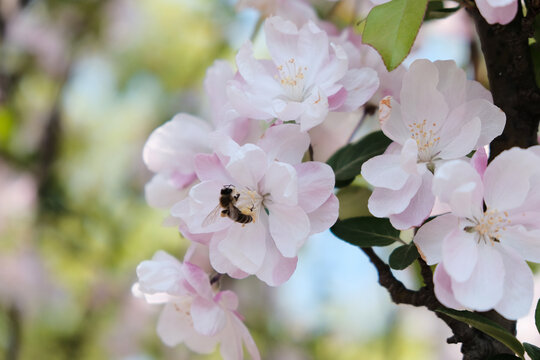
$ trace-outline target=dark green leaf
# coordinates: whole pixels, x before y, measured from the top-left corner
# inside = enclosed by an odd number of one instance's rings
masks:
[[[402,270],[406,268],[416,260],[420,256],[415,245],[412,241],[411,243],[401,246],[395,249],[391,254],[389,258],[389,264],[391,268],[398,270]]]
[[[445,18],[460,9],[460,6],[453,7],[449,8],[445,8],[442,0],[435,1],[430,1],[427,6],[427,11],[425,16],[424,21],[428,20]]]
[[[380,130],[369,134],[355,143],[346,145],[335,153],[327,162],[333,169],[336,177],[336,186],[344,184],[347,185],[359,174],[363,163],[373,157],[383,153],[391,142]]]
[[[387,3],[374,7],[368,15],[363,33],[363,41],[368,44],[373,46],[381,55],[386,66],[389,71],[395,69],[404,59],[408,55],[416,37],[425,14],[428,0],[393,0]]]
[[[535,322],[537,330],[540,334],[540,299],[539,299],[536,306],[535,313]]]
[[[478,314],[467,311],[460,311],[449,309],[438,309],[437,311],[445,314],[455,319],[463,322],[483,332],[504,344],[521,358],[524,358],[524,349],[522,344],[509,332],[493,321]]]
[[[357,217],[339,221],[330,229],[334,234],[341,239],[353,245],[361,247],[382,246],[386,246],[391,244],[399,239],[400,231],[393,228],[388,219],[383,218],[365,217]]]
[[[523,343],[525,350],[529,356],[532,360],[540,360],[540,348],[532,344],[528,343]]]

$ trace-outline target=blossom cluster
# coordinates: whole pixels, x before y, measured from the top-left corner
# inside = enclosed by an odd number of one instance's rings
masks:
[[[152,260],[144,261],[137,268],[138,281],[132,292],[152,303],[166,304],[156,330],[165,344],[172,346],[183,343],[195,352],[210,353],[218,343],[223,359],[242,359],[244,345],[253,360],[261,356],[238,311],[239,300],[232,290],[219,290],[221,276],[239,279],[254,275],[271,287],[285,283],[296,270],[299,251],[311,235],[329,229],[338,219],[339,204],[334,192],[335,174],[330,166],[319,161],[347,142],[335,124],[368,106],[378,106],[381,131],[393,141],[383,154],[365,161],[360,174],[374,188],[367,207],[374,216],[388,218],[396,229],[418,228],[414,241],[427,264],[438,264],[434,276],[436,295],[441,303],[452,308],[485,311],[493,308],[511,320],[525,315],[532,301],[532,274],[525,261],[540,261],[540,228],[535,221],[540,212],[540,149],[512,149],[497,156],[488,167],[484,148],[505,129],[505,114],[493,104],[492,95],[479,82],[468,80],[465,73],[452,61],[415,60],[407,70],[401,66],[389,73],[375,50],[363,44],[360,36],[350,29],[340,30],[320,20],[304,1],[275,2],[271,11],[288,17],[268,16],[263,25],[269,59],[255,58],[253,45],[248,40],[235,55],[236,70],[224,61],[217,61],[208,69],[204,83],[210,106],[211,122],[181,112],[153,132],[144,146],[143,160],[154,175],[144,190],[149,205],[170,210],[165,223],[176,227],[192,244],[182,262],[160,250]],[[428,222],[428,216],[443,214]]]
[[[366,102],[378,103],[382,95],[392,94],[404,71],[402,67],[390,75],[373,49],[369,48],[349,29],[341,32],[313,17],[292,16],[295,22],[274,15],[264,22],[264,31],[270,59],[254,58],[252,43],[246,42],[236,54],[236,72],[226,61],[216,61],[208,70],[204,83],[210,106],[211,122],[183,113],[178,114],[151,133],[143,151],[144,162],[154,175],[145,188],[146,201],[152,206],[170,210],[170,215],[164,223],[176,226],[192,246],[182,263],[164,252],[158,252],[152,260],[141,263],[137,269],[138,280],[133,293],[152,303],[166,303],[158,324],[158,334],[167,345],[184,344],[196,352],[211,352],[217,343],[224,359],[243,359],[242,342],[253,359],[260,358],[257,349],[237,310],[238,299],[231,290],[219,291],[219,279],[225,274],[238,280],[253,275],[271,286],[277,286],[288,280],[296,269],[298,252],[311,235],[329,229],[337,221],[339,204],[334,192],[335,175],[329,165],[313,160],[313,154],[328,152],[324,147],[336,145],[312,141],[312,136],[328,117],[338,118],[360,109]]]

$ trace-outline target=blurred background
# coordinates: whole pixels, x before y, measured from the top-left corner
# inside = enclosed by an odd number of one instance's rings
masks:
[[[233,60],[235,52],[247,38],[259,43],[265,38],[258,31],[261,13],[233,0],[0,0],[0,358],[11,359],[220,359],[219,353],[204,356],[191,353],[185,347],[168,348],[161,343],[155,331],[159,306],[151,306],[131,295],[136,265],[161,248],[181,259],[189,243],[174,229],[160,226],[167,213],[147,206],[142,188],[152,175],[142,163],[141,150],[151,131],[180,111],[209,118],[202,83],[207,67],[219,58]],[[300,254],[299,267],[289,282],[279,288],[269,288],[254,278],[225,284],[240,296],[240,309],[265,359],[295,360],[312,359],[458,359],[460,347],[444,343],[450,332],[432,313],[410,307],[392,305],[386,291],[378,286],[375,270],[360,251],[326,233],[314,236]],[[453,59],[482,79],[481,61],[469,62],[478,57],[477,46],[465,14],[459,13],[447,19],[431,21],[424,26],[408,64],[416,57]],[[373,5],[367,0],[359,6],[351,1],[333,3],[322,0],[317,4],[319,13],[344,26],[366,15],[351,10],[365,11]],[[535,343],[534,321],[529,318],[520,323],[520,339]],[[410,286],[418,286],[414,268],[397,275]],[[260,6],[264,1],[251,2]]]

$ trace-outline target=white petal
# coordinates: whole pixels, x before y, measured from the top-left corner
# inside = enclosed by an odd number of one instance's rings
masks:
[[[269,166],[260,186],[261,193],[266,194],[270,194],[272,201],[286,205],[296,205],[298,202],[298,191],[299,187],[297,175],[295,168],[291,165],[284,163],[273,161]]]
[[[406,140],[411,138],[411,133],[404,123],[401,105],[391,97],[387,96],[380,101],[379,108],[379,120],[381,129],[386,136],[399,144],[403,144]]]
[[[467,81],[466,75],[464,70],[457,66],[454,60],[441,60],[433,62],[439,73],[439,80],[436,88],[442,93],[450,109],[454,109],[463,103],[466,98],[466,92],[465,92]]]
[[[443,241],[448,234],[458,227],[458,218],[452,215],[448,214],[446,215],[439,216],[423,225],[423,226],[419,228],[414,238],[414,242],[420,250],[422,257],[429,265],[433,265],[442,261],[442,247]]]
[[[229,162],[226,166],[226,168],[230,175],[235,179],[237,183],[252,189],[256,189],[258,183],[266,172],[268,166],[266,153],[258,147],[252,144],[246,144],[238,151],[231,155]]]
[[[196,297],[191,306],[191,317],[192,315],[194,329],[200,334],[208,336],[214,336],[224,328],[226,324],[226,315],[223,309],[219,306],[211,299],[207,299],[200,297]]]
[[[265,227],[258,222],[245,224],[245,226],[235,222],[229,229],[226,238],[221,241],[218,246],[219,251],[234,265],[243,271],[252,274],[258,271],[262,264],[266,253],[265,240]]]
[[[444,306],[451,308],[460,310],[464,309],[462,305],[457,301],[453,293],[452,288],[452,281],[450,277],[447,273],[444,267],[444,264],[440,263],[436,268],[433,276],[434,286],[435,286],[434,291],[437,298]]]
[[[390,221],[396,229],[404,230],[414,226],[420,226],[429,215],[434,207],[435,199],[431,191],[432,183],[432,175],[430,172],[426,172],[421,176],[422,182],[417,192],[411,199],[409,204],[405,210],[397,214],[393,214],[389,216]]]
[[[492,309],[502,299],[505,274],[504,264],[500,252],[490,244],[479,243],[482,245],[478,250],[478,258],[476,266],[471,276],[467,281],[463,282],[452,281],[452,289],[457,300],[466,307],[478,311],[486,311]]]
[[[283,124],[276,126],[271,126],[264,134],[257,144],[259,146],[266,152],[269,159],[288,163],[293,165],[301,163],[304,154],[309,147],[310,139],[308,134],[300,131],[300,126],[293,124]]]
[[[500,241],[502,246],[506,248],[510,248],[520,254],[523,259],[537,263],[540,263],[540,229],[528,230],[523,226],[519,225],[517,226],[508,226],[506,230],[501,233]],[[538,218],[536,218],[536,222],[538,222]]]
[[[189,187],[181,189],[177,189],[169,182],[167,177],[158,173],[146,184],[144,190],[145,194],[145,198],[148,204],[153,207],[167,209],[177,202],[185,198],[189,192]]]
[[[410,175],[402,189],[396,190],[392,190],[381,188],[375,188],[368,202],[369,211],[376,217],[387,217],[391,214],[398,214],[405,210],[409,205],[412,199],[416,194],[422,183],[422,177],[417,175]]]
[[[319,208],[328,198],[333,192],[335,180],[335,176],[332,169],[329,165],[319,162],[310,161],[296,165],[295,167],[298,177],[298,205],[302,207],[307,214]]]
[[[324,231],[330,228],[337,221],[339,213],[339,201],[335,195],[331,194],[327,200],[317,209],[307,214],[309,218],[310,224],[310,235]]]
[[[273,240],[269,237],[267,238],[266,247],[267,251],[264,262],[260,270],[256,273],[257,277],[270,286],[279,286],[289,279],[295,271],[298,259],[297,257],[284,257],[278,250]]]
[[[270,232],[278,249],[284,257],[295,257],[299,249],[307,239],[310,231],[310,224],[309,219],[303,209],[298,206],[288,206],[276,203],[268,204],[269,216],[269,224]]]
[[[442,250],[444,266],[447,272],[454,281],[463,282],[470,278],[473,271],[476,265],[478,256],[478,248],[476,239],[474,234],[468,233],[456,228],[453,232],[449,234],[444,238]]]
[[[489,165],[484,174],[484,197],[486,205],[490,208],[502,211],[515,208],[523,204],[527,197],[530,187],[530,178],[532,174],[539,171],[540,162],[534,154],[524,149],[514,148],[503,152],[496,157]]]
[[[384,154],[382,155],[376,156],[363,163],[361,170],[361,174],[367,182],[374,186],[394,190],[402,189],[410,176],[401,167],[401,155],[388,155]]]
[[[438,155],[443,159],[456,159],[465,156],[473,150],[474,150],[481,132],[481,123],[479,118],[475,117],[470,121],[465,123],[460,127],[459,132],[452,137],[451,141],[442,146],[442,149]]]
[[[534,281],[532,272],[528,265],[519,255],[512,251],[506,251],[502,254],[506,273],[504,281],[504,296],[494,309],[508,319],[516,320],[527,315],[532,304],[534,293]]]

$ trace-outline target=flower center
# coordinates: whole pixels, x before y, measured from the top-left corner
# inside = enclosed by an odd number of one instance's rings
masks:
[[[253,216],[255,221],[257,214],[258,214],[264,199],[257,191],[245,188],[247,189],[237,189],[239,195],[235,205],[240,211],[243,215],[249,215]]]
[[[183,296],[179,297],[172,303],[174,308],[180,315],[186,319],[191,326],[193,326],[193,322],[190,311],[192,302],[193,302],[193,298],[190,296]]]
[[[279,77],[280,83],[286,94],[289,99],[296,101],[304,101],[304,71],[307,71],[308,67],[297,66],[295,59],[291,58],[283,65],[278,66],[277,69],[279,72]]]
[[[468,218],[472,225],[464,227],[464,230],[470,233],[477,233],[477,242],[484,241],[485,244],[489,242],[493,244],[500,241],[501,230],[506,231],[506,226],[512,222],[508,218],[508,213],[505,211],[501,213],[495,209],[489,209],[479,218],[473,217],[473,219]]]
[[[440,137],[435,137],[435,130],[437,125],[436,123],[428,124],[426,118],[420,123],[415,122],[408,125],[411,134],[411,138],[415,140],[417,144],[418,150],[418,162],[429,162],[435,158],[439,153],[437,150],[437,146],[440,140]]]

